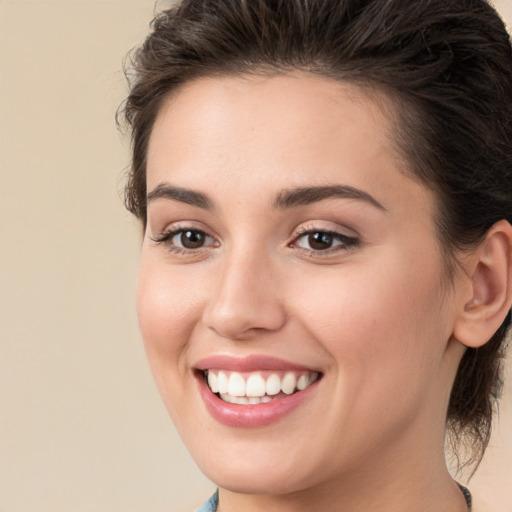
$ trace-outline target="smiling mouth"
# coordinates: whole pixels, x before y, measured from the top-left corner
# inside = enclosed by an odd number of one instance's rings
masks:
[[[320,372],[310,371],[288,371],[284,372],[270,371],[239,372],[226,370],[209,369],[202,371],[205,381],[212,392],[223,401],[234,404],[247,405],[257,405],[295,394],[306,389],[321,377]]]

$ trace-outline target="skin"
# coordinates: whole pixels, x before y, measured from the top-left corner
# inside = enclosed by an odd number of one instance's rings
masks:
[[[220,511],[338,511],[342,502],[344,511],[466,511],[464,499],[446,470],[443,447],[445,418],[451,387],[464,347],[452,337],[460,309],[468,294],[467,282],[456,276],[452,283],[447,276],[433,220],[435,209],[433,195],[408,173],[408,167],[393,145],[393,126],[379,100],[351,85],[298,73],[294,76],[205,78],[186,85],[166,101],[160,111],[150,139],[147,170],[148,192],[167,185],[206,194],[210,209],[167,197],[157,197],[148,204],[148,223],[142,247],[137,301],[140,326],[152,371],[164,401],[184,441],[202,471],[220,487]],[[323,376],[307,402],[273,424],[253,429],[229,427],[211,418],[199,394],[194,368],[199,360],[215,354],[242,356],[254,354],[273,356],[320,370]],[[275,198],[292,188],[346,185],[374,198],[333,197],[294,207],[275,207]],[[196,229],[208,234],[203,247],[176,251],[179,235],[166,242],[154,242],[169,230]],[[358,240],[351,245],[337,241],[329,251],[312,250],[304,230],[333,231]]]

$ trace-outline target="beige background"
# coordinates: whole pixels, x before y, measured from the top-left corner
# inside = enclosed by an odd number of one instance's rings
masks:
[[[134,299],[138,246],[138,226],[123,210],[120,198],[124,166],[128,163],[128,143],[115,131],[114,114],[126,91],[121,68],[122,56],[144,36],[155,7],[153,0],[0,0],[0,224],[1,230],[0,281],[0,512],[150,512],[191,510],[207,496],[214,486],[201,476],[179,441],[151,380],[136,325]],[[486,460],[471,484],[473,489],[495,505],[497,512],[512,512],[512,372],[509,365],[509,379],[500,420]],[[505,17],[512,23],[512,0],[495,0]],[[167,5],[161,0],[156,9]]]

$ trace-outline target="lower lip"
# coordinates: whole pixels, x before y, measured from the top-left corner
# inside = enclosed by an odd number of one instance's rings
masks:
[[[222,400],[210,390],[202,375],[198,375],[199,391],[208,411],[215,420],[227,426],[243,428],[251,428],[265,426],[275,422],[290,413],[308,399],[316,389],[319,379],[305,389],[288,396],[274,399],[270,402],[252,405],[231,404]]]

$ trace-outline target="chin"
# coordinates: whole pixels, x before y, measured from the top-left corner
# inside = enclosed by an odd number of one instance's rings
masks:
[[[205,476],[221,488],[237,493],[260,495],[268,494],[277,495],[283,495],[301,491],[312,485],[315,475],[321,479],[322,475],[318,466],[314,461],[314,456],[308,456],[295,451],[288,456],[284,453],[280,453],[272,442],[265,446],[261,443],[255,442],[236,442],[230,442],[231,450],[222,443],[218,443],[215,450],[197,446],[188,446],[194,460]]]
[[[229,468],[223,467],[210,467],[206,470],[200,466],[205,476],[214,482],[218,487],[237,493],[253,495],[263,495],[267,494],[276,495],[283,495],[303,490],[307,486],[304,482],[305,478],[290,469],[281,469],[275,466],[271,469],[266,465],[249,468],[235,464]]]

